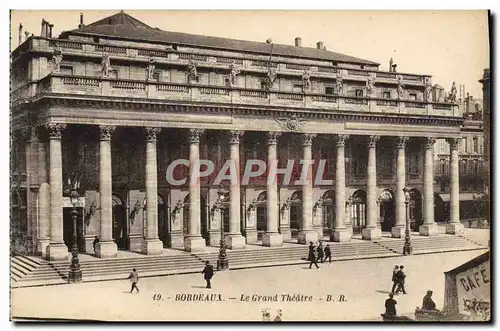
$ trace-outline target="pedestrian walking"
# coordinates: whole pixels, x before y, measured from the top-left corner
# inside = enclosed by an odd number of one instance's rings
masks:
[[[130,278],[131,284],[131,288],[130,293],[132,293],[135,287],[137,293],[139,293],[139,289],[138,289],[137,285],[139,278],[138,274],[135,268],[134,268],[128,277],[129,280]]]
[[[396,265],[393,270],[392,275],[392,279],[393,285],[390,293],[394,293],[395,290],[397,286],[397,282],[396,275],[399,270],[399,266],[397,265]]]
[[[321,263],[325,262],[323,261],[324,255],[323,247],[321,242],[319,242],[319,244],[317,248],[318,260]]]
[[[397,301],[393,299],[393,293],[390,293],[388,299],[386,299],[385,304],[385,315],[389,317],[393,317],[397,315],[396,307]]]
[[[407,294],[406,290],[405,289],[405,280],[406,276],[403,270],[404,268],[404,266],[400,266],[400,268],[398,272],[396,274],[396,279],[398,284],[397,286],[396,293],[398,293],[402,290],[403,294]]]
[[[331,252],[329,244],[327,244],[324,249],[324,261],[326,262],[327,258],[329,261],[330,264],[331,262]]]
[[[204,278],[206,281],[206,288],[211,289],[211,278],[212,278],[214,274],[214,270],[212,265],[210,264],[208,260],[206,261],[205,262],[205,266],[202,272],[203,276],[204,274]]]
[[[314,246],[313,242],[310,242],[308,256],[307,261],[311,261],[313,260],[314,252]]]
[[[313,264],[318,268],[319,268],[319,267],[317,263],[317,249],[313,248],[315,247],[313,246],[312,254],[309,267],[311,270],[311,268]]]

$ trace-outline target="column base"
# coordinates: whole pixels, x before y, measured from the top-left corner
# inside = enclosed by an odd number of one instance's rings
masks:
[[[364,228],[362,231],[362,239],[365,240],[379,240],[381,237],[381,229],[376,227],[372,228]]]
[[[298,233],[298,243],[301,244],[309,244],[310,242],[317,243],[318,241],[318,234],[316,231],[312,230],[304,230]]]
[[[280,234],[282,235],[283,239],[284,242],[291,241],[292,239],[291,229],[288,227],[284,228],[280,228]]]
[[[138,234],[134,235],[129,235],[128,239],[129,241],[129,249],[130,251],[139,252],[142,250],[143,241],[144,239],[142,235],[141,234]]]
[[[422,224],[419,228],[419,234],[422,236],[433,236],[438,234],[440,232],[436,223],[432,223],[430,224]]]
[[[52,261],[56,261],[67,260],[69,255],[68,248],[64,243],[50,243],[48,247],[47,248],[47,254],[48,260]]]
[[[225,239],[226,247],[233,250],[236,249],[244,249],[246,245],[246,241],[244,237],[240,234],[229,234]]]
[[[451,234],[458,235],[463,234],[464,230],[464,225],[460,223],[450,223],[446,225],[446,234]]]
[[[36,247],[37,251],[38,252],[36,253],[41,255],[43,259],[46,259],[48,255],[47,256],[48,252],[47,248],[50,244],[50,239],[48,238],[44,238],[42,239],[38,239]]]
[[[396,226],[391,228],[391,234],[392,238],[404,238],[405,234],[405,227],[403,226]]]
[[[163,252],[163,242],[157,238],[155,239],[144,239],[142,246],[141,252],[146,255],[161,255]]]
[[[219,247],[220,245],[220,243],[221,235],[219,230],[217,230],[209,232],[209,245],[215,247]]]
[[[258,241],[258,235],[256,230],[254,229],[247,229],[245,232],[246,242],[247,244],[251,244],[259,242]]]
[[[85,252],[90,254],[94,253],[93,243],[95,239],[95,235],[90,235],[92,236],[85,236],[84,238],[84,242]]]
[[[319,240],[321,240],[323,237],[323,227],[321,226],[316,226],[315,225],[314,230],[317,234]]]
[[[100,258],[109,258],[116,257],[117,255],[117,246],[115,242],[111,241],[106,241],[108,242],[98,242],[96,246],[96,248],[95,255]]]
[[[350,241],[351,237],[351,235],[349,229],[345,228],[346,229],[335,229],[333,232],[333,241],[336,242],[346,242]]]
[[[201,252],[205,251],[206,246],[205,241],[201,236],[198,236],[194,237],[186,237],[184,241],[184,249],[189,252]]]
[[[172,233],[168,234],[167,239],[169,243],[169,247],[172,248],[181,248],[181,250],[184,246],[184,236],[182,232],[174,232],[176,233]]]
[[[282,246],[283,244],[283,236],[279,233],[275,232],[277,233],[264,233],[262,239],[262,245],[268,247],[273,247]]]

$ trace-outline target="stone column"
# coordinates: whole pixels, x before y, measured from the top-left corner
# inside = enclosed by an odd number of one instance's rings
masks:
[[[240,170],[239,147],[240,138],[244,133],[241,131],[230,131],[230,159],[234,166],[231,170],[235,169],[235,174],[231,174],[230,197],[229,219],[230,223],[229,233],[226,239],[226,244],[229,249],[240,249],[245,248],[245,238],[241,235],[240,212],[241,205],[240,200]]]
[[[362,231],[362,238],[366,240],[377,240],[381,238],[381,229],[377,226],[378,212],[379,211],[377,203],[377,183],[376,160],[376,145],[380,137],[378,136],[370,136],[368,143],[368,154],[367,177],[367,199],[366,203],[367,219],[366,227]]]
[[[420,235],[429,236],[438,234],[438,228],[435,222],[434,217],[434,190],[433,186],[434,180],[433,168],[434,166],[433,162],[434,146],[436,139],[437,138],[431,137],[425,139],[425,144],[424,187],[423,191],[424,209],[424,218],[423,223],[420,227],[419,231]]]
[[[103,258],[115,257],[117,254],[117,246],[112,237],[113,226],[112,207],[112,173],[111,150],[111,143],[112,135],[115,129],[115,126],[100,126],[99,174],[100,208],[100,240],[96,247],[96,256]]]
[[[50,243],[50,187],[48,183],[47,169],[48,171],[46,154],[47,148],[47,139],[45,130],[40,126],[37,131],[38,137],[38,180],[40,185],[38,199],[38,226],[37,251],[44,259],[48,258],[47,249]]]
[[[318,242],[318,233],[314,230],[313,223],[313,182],[312,151],[312,142],[316,135],[309,133],[302,134],[303,144],[303,162],[302,167],[307,167],[301,171],[307,171],[304,182],[302,184],[302,229],[298,236],[298,243],[303,244],[307,244],[310,242]]]
[[[464,230],[464,226],[460,222],[460,210],[459,206],[460,202],[459,197],[459,148],[461,139],[457,138],[447,139],[450,146],[450,216],[449,223],[446,227],[446,233],[451,234],[462,234]]]
[[[199,147],[200,136],[203,134],[204,130],[200,129],[189,129],[189,144],[190,148],[189,155],[190,160],[189,173],[189,231],[188,235],[185,239],[185,250],[192,252],[204,251],[206,246],[204,240],[201,235],[200,194],[201,195],[199,174],[200,170]]]
[[[149,255],[159,255],[163,253],[163,244],[158,237],[158,217],[157,213],[158,209],[157,175],[157,148],[156,144],[158,135],[161,129],[157,128],[146,128],[146,199],[146,230],[145,237],[142,243],[142,253]]]
[[[346,203],[345,193],[346,189],[345,184],[345,143],[349,136],[347,135],[338,135],[336,143],[337,150],[335,191],[336,197],[336,222],[333,233],[333,240],[336,242],[344,242],[350,240],[350,234],[345,225],[346,217],[345,213]]]
[[[403,238],[404,236],[406,224],[406,216],[405,195],[403,189],[406,184],[406,173],[405,154],[405,150],[407,143],[410,138],[402,136],[396,138],[397,156],[397,167],[396,174],[397,178],[396,185],[395,201],[396,205],[396,215],[395,224],[391,231],[392,237],[397,238]]]
[[[62,154],[61,147],[62,131],[66,128],[66,124],[47,124],[46,128],[49,134],[49,143],[50,153],[49,157],[50,167],[50,242],[47,255],[50,261],[68,259],[68,247],[64,244],[63,237],[63,221],[62,192],[63,188],[62,173]]]
[[[268,154],[267,167],[268,171],[267,186],[267,229],[262,238],[262,244],[269,247],[276,246],[282,246],[283,242],[283,236],[278,231],[278,193],[276,172],[278,160],[277,159],[277,139],[281,134],[278,132],[268,132]]]

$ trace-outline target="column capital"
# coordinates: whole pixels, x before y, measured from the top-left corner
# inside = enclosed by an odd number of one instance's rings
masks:
[[[380,136],[376,135],[370,135],[368,138],[368,148],[375,148],[377,143],[380,139]]]
[[[151,142],[156,142],[157,140],[158,134],[160,133],[161,129],[162,128],[158,128],[149,127],[145,128],[146,132],[146,141]]]
[[[404,149],[406,146],[409,140],[409,137],[405,136],[398,136],[400,137],[396,137],[396,143],[397,149]]]
[[[113,133],[116,128],[115,126],[99,126],[100,132],[100,140],[103,141],[107,141],[111,140]]]
[[[188,140],[190,144],[193,143],[199,143],[201,135],[204,133],[204,129],[189,129],[189,135]]]
[[[269,132],[267,133],[268,139],[268,145],[276,145],[277,143],[277,139],[281,136],[281,132]]]
[[[232,130],[229,132],[230,136],[230,143],[231,145],[235,144],[239,144],[240,142],[240,138],[244,133],[244,131],[238,131]]]
[[[58,140],[62,139],[62,133],[66,128],[66,124],[54,123],[45,123],[44,126],[48,133],[49,137],[49,139],[58,139]]]
[[[425,149],[431,149],[433,148],[436,141],[436,138],[434,137],[427,137],[427,139],[426,137],[424,141],[425,143]]]
[[[450,150],[458,150],[459,146],[460,146],[461,138],[447,138],[446,140],[450,146]]]
[[[31,128],[28,126],[27,126],[15,131],[15,134],[19,140],[23,141],[21,142],[26,142],[30,140],[31,136]]]
[[[305,133],[303,134],[302,135],[302,145],[305,146],[311,146],[313,141],[316,137],[317,135],[313,133]]]
[[[336,136],[336,146],[339,147],[345,147],[345,143],[346,141],[349,137],[349,135],[341,134]]]

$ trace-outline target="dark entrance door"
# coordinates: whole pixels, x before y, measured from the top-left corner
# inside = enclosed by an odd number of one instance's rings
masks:
[[[392,228],[395,224],[395,201],[394,196],[392,192],[388,190],[384,190],[380,195],[378,199],[380,207],[380,220],[381,230],[384,232],[390,232]]]
[[[71,208],[63,208],[63,240],[68,249],[70,252],[73,244],[73,220],[71,211],[73,210],[72,206]],[[83,222],[82,218],[83,212],[83,208],[76,208],[78,213],[76,222],[77,226],[77,240],[78,248],[80,252],[85,252],[85,242],[83,232]]]

